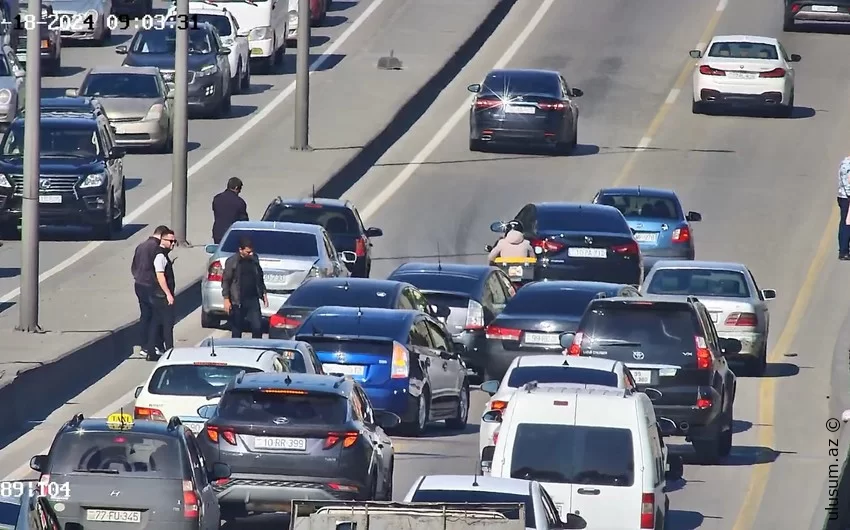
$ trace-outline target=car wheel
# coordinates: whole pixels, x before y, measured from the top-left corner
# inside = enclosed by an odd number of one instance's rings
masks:
[[[472,152],[479,152],[484,151],[484,146],[482,141],[473,139],[469,139],[469,150]]]
[[[246,94],[250,92],[250,80],[251,76],[250,67],[250,60],[244,65],[244,72],[243,76],[240,80],[240,93]]]
[[[127,209],[126,198],[126,187],[124,183],[122,181],[121,204],[121,214],[122,218],[126,216]],[[123,218],[122,220],[122,229],[123,227]]]
[[[693,101],[692,104],[692,113],[695,114],[704,114],[704,110],[703,106],[701,102]]]
[[[711,465],[717,463],[720,458],[721,437],[723,433],[718,433],[715,437],[707,439],[696,439],[692,440],[692,445],[696,453],[698,460],[705,464]]]
[[[384,500],[389,501],[393,501],[393,493],[394,471],[394,461],[391,461],[390,463],[388,475],[388,483],[385,489],[384,496]]]
[[[750,359],[748,367],[749,376],[758,377],[763,376],[766,370],[767,362],[767,347],[765,344],[754,359]]]
[[[448,419],[445,421],[447,428],[452,429],[461,430],[466,428],[468,419],[470,395],[468,383],[464,382],[458,401],[457,415],[453,418]]]
[[[733,444],[733,430],[734,424],[733,413],[730,405],[730,411],[728,415],[729,419],[728,422],[727,429],[721,433],[718,438],[718,455],[723,458],[730,455]]]
[[[286,48],[285,43],[284,45],[276,49],[273,54],[273,65],[281,65],[284,61],[284,57]]]
[[[227,116],[230,112],[232,107],[232,97],[228,90],[228,93],[224,97],[221,103],[217,113],[219,117],[223,117]]]
[[[789,103],[779,108],[779,116],[783,118],[792,118],[794,109],[794,93],[792,89]]]
[[[201,327],[205,329],[217,329],[220,325],[220,319],[209,314],[209,313],[202,311],[201,314]]]
[[[783,24],[783,31],[791,33],[796,31],[794,20],[791,18],[785,18]]]
[[[409,436],[419,436],[424,432],[427,426],[430,414],[430,391],[428,386],[424,386],[417,401],[416,419],[413,423],[409,423],[403,426],[403,432]]]
[[[233,93],[238,94],[242,92],[242,82],[241,84],[242,76],[242,70],[241,59],[237,66],[237,68],[234,76],[231,80],[230,84],[233,88]]]

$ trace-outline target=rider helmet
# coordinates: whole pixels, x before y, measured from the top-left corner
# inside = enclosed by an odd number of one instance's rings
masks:
[[[508,231],[514,230],[521,233],[524,233],[524,228],[521,222],[517,220],[513,220],[506,223],[505,228],[505,233],[510,232]]]

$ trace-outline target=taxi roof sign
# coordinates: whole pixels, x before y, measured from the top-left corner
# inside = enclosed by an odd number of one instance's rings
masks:
[[[118,429],[128,429],[132,428],[134,423],[134,419],[132,415],[123,413],[114,413],[109,415],[106,422],[109,428]]]

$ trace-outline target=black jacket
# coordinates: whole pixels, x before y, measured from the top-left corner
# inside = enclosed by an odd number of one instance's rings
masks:
[[[263,272],[256,254],[249,259],[243,259],[238,253],[229,257],[225,262],[222,280],[222,297],[230,300],[233,305],[240,305],[240,301],[241,292],[239,283],[243,267],[251,267],[255,276],[255,284],[257,287],[257,299],[261,299],[267,293],[263,276]]]
[[[167,260],[167,264],[164,272],[167,285],[173,296],[176,296],[175,287],[176,289],[176,284],[173,269],[173,263],[169,256],[169,254],[164,248],[159,247],[153,258],[160,254],[163,254]],[[157,280],[152,291],[152,297],[163,299],[167,298],[165,291],[162,288]],[[153,269],[153,259],[150,263]]]
[[[144,286],[151,287],[156,283],[153,262],[160,246],[160,240],[151,236],[136,247],[131,266],[131,271],[135,283]]]
[[[219,244],[223,236],[233,223],[237,221],[248,221],[247,206],[244,200],[236,193],[230,190],[225,190],[214,197],[212,203],[212,208],[214,216],[214,221],[212,231],[213,240],[215,244]]]

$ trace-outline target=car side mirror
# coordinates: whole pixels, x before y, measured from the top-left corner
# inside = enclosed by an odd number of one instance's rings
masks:
[[[765,289],[763,290],[762,291],[762,295],[765,300],[771,300],[776,298],[777,294],[775,290],[773,289]]]
[[[197,410],[197,415],[205,419],[211,419],[215,415],[217,411],[218,405],[214,404],[209,404],[201,406]],[[220,396],[207,396],[207,399],[213,399]]]
[[[442,359],[447,360],[452,360],[457,358],[458,354],[452,351],[451,352],[443,350],[439,350],[439,355]]]
[[[492,410],[487,412],[482,415],[482,421],[486,423],[502,423],[502,411]]]
[[[137,398],[139,397],[143,389],[143,387],[141,386],[137,386],[134,393],[134,397]]]
[[[38,472],[45,472],[47,469],[48,459],[47,455],[38,455],[32,457],[29,464],[31,469]]]
[[[503,232],[506,225],[502,222],[501,221],[497,221],[490,224],[490,231],[496,233],[501,233]]]
[[[19,70],[15,70],[14,75],[17,78],[25,78],[26,76],[26,71],[22,69],[17,69]]]
[[[373,414],[375,422],[380,427],[385,430],[393,430],[401,424],[401,420],[399,416],[391,412],[383,410],[376,410]]]
[[[573,513],[568,513],[566,516],[566,521],[562,520],[562,525],[560,528],[567,530],[574,530],[572,529],[582,530],[587,527],[587,521],[580,516]]]
[[[644,395],[645,394],[649,397],[650,401],[655,401],[660,398],[662,397],[662,393],[658,390],[654,388],[647,388],[643,390]]]
[[[126,152],[125,148],[116,146],[111,149],[109,154],[111,159],[120,159],[126,156]]]
[[[351,264],[356,263],[357,259],[357,255],[353,252],[349,251],[344,251],[339,253],[339,257],[342,262],[347,264]]]
[[[583,90],[582,90],[578,88],[572,88],[570,91],[570,96],[573,97],[582,97],[584,94]]]
[[[120,55],[124,55],[128,54],[128,47],[125,45],[120,45],[115,48],[115,53]]]
[[[481,84],[471,84],[467,86],[467,90],[472,93],[479,93],[481,90]]]
[[[564,349],[571,347],[573,343],[575,337],[575,333],[571,333],[562,333],[559,337],[559,343]]]
[[[231,49],[228,47],[223,47],[219,49],[218,55],[221,56],[226,56],[230,54],[231,53]]]
[[[451,314],[451,310],[448,306],[439,304],[431,304],[430,307],[433,313],[438,317],[444,319],[448,318]]]
[[[207,244],[209,245],[205,245],[204,249],[206,253],[211,255],[216,253],[219,247],[219,245],[215,244]]]
[[[70,97],[77,97],[78,95],[78,89],[72,88],[67,88],[65,92],[65,96]]]
[[[466,351],[466,345],[462,342],[455,342],[453,341],[452,345],[454,350],[459,356],[464,354]]]
[[[664,473],[667,480],[674,481],[680,480],[683,476],[684,470],[684,465],[682,455],[672,455],[668,454],[667,462],[668,466],[668,470]]]
[[[790,58],[790,62],[794,63],[796,62],[800,62],[802,58],[801,57],[799,54],[791,54]]]
[[[231,474],[231,469],[229,465],[225,463],[219,462],[215,462],[212,466],[210,474],[210,480],[213,481],[222,480],[230,478]]]
[[[375,237],[379,237],[383,236],[383,232],[382,229],[374,227],[369,227],[371,228],[366,229],[365,233],[366,237],[370,238]]]
[[[699,50],[690,50],[688,55],[692,58],[696,59],[700,59],[702,56],[702,52]]]
[[[719,345],[721,349],[723,355],[734,355],[739,353],[742,349],[742,344],[739,340],[731,338],[719,338]]]
[[[479,386],[480,390],[492,396],[497,393],[500,385],[500,381],[496,380],[489,380],[484,382]]]
[[[493,245],[489,245],[489,244],[484,246],[484,250],[489,253],[494,248]]]
[[[672,420],[665,418],[658,418],[657,424],[662,435],[663,436],[673,436],[678,432],[677,425]]]
[[[700,213],[692,211],[689,211],[686,217],[686,220],[690,222],[698,222],[702,221],[702,217]]]

